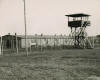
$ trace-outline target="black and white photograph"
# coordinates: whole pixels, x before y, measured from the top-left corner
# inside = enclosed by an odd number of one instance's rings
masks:
[[[100,0],[0,0],[0,80],[100,80],[100,8]]]

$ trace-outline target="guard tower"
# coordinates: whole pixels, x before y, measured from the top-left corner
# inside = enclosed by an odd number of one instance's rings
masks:
[[[71,33],[69,35],[70,39],[71,37],[72,42],[70,40],[70,44],[71,43],[74,43],[74,47],[77,48],[93,48],[93,46],[91,42],[88,38],[86,30],[87,26],[90,26],[89,16],[91,15],[80,13],[78,14],[76,14],[64,15],[68,17],[68,27],[72,28],[71,29]]]

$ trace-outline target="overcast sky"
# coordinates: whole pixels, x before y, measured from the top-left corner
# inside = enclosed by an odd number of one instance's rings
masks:
[[[90,18],[91,24],[91,26],[87,28],[87,31],[89,35],[95,35],[100,34],[100,4],[100,0],[26,0],[27,22],[27,33],[30,34],[42,34],[40,33],[47,34],[64,34],[68,35],[70,31],[70,30],[67,25],[67,17],[65,15],[69,14],[78,13],[84,13],[92,15]],[[3,35],[9,33],[14,34],[16,32],[18,34],[24,34],[24,23],[23,16],[24,18],[23,11],[23,0],[0,0],[0,35]]]

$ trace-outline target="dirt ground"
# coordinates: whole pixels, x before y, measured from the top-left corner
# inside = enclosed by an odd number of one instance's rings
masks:
[[[12,54],[5,54],[1,56],[0,57],[0,80],[100,80],[100,49],[83,49],[73,50],[69,49],[71,50],[53,50],[40,52],[34,51],[36,52],[31,52],[27,57],[25,54],[19,53],[16,55],[15,53],[11,55]]]

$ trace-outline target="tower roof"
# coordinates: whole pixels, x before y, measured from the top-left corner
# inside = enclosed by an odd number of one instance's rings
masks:
[[[73,17],[86,17],[90,16],[90,15],[82,13],[77,13],[79,14],[74,14],[66,15],[64,16]]]

